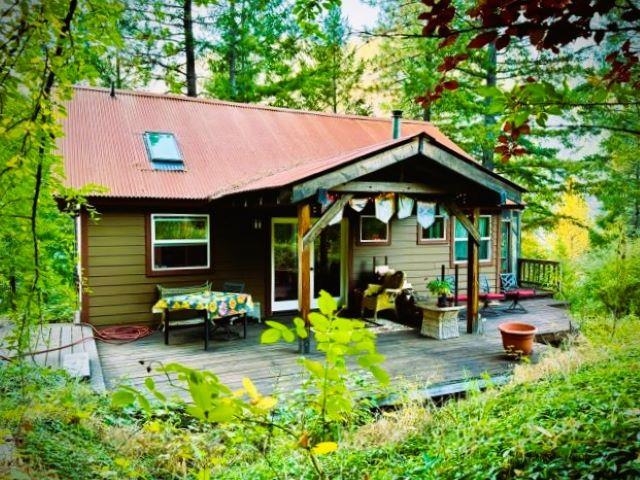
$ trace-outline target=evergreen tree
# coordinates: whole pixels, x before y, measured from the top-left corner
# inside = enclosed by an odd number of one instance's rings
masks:
[[[365,99],[367,92],[360,86],[365,69],[364,61],[357,58],[355,46],[349,44],[349,26],[339,7],[335,6],[327,11],[321,19],[321,26],[316,34],[305,39],[305,54],[295,69],[297,73],[295,81],[290,84],[288,90],[281,93],[274,103],[279,105],[317,111],[369,115],[372,111]]]
[[[300,32],[296,25],[292,12],[292,3],[285,0],[228,0],[219,2],[208,10],[210,25],[208,33],[212,40],[208,43],[212,53],[207,59],[209,75],[204,87],[208,96],[216,98],[244,102],[268,101],[278,93],[292,75],[292,62],[298,51],[297,43]]]

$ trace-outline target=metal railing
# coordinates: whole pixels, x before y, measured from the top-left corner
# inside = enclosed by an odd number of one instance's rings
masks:
[[[560,262],[548,260],[528,259],[520,258],[518,261],[518,281],[519,285],[536,287],[554,292],[559,291],[561,276]]]

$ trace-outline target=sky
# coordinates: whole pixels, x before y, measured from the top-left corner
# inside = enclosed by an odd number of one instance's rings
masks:
[[[361,30],[365,27],[372,27],[376,21],[378,9],[377,8],[366,5],[359,0],[342,0],[342,4],[343,14],[348,18],[350,26],[355,30]]]

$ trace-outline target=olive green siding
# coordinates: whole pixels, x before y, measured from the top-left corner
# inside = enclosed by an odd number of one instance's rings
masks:
[[[263,238],[266,234],[263,230],[253,231],[249,222],[235,213],[211,213],[212,231],[212,274],[146,276],[145,221],[146,213],[101,212],[99,221],[88,221],[88,261],[85,269],[86,283],[89,290],[89,321],[95,325],[134,324],[149,324],[158,321],[151,312],[151,307],[156,299],[156,284],[189,285],[211,280],[214,288],[221,288],[224,281],[231,280],[244,281],[248,290],[258,302],[265,297],[266,260],[268,251]]]
[[[404,271],[407,277],[407,281],[411,283],[417,293],[421,295],[427,295],[425,278],[432,279],[441,275],[441,266],[445,265],[445,274],[454,275],[454,264],[451,250],[452,238],[451,219],[446,219],[446,242],[435,242],[427,244],[418,244],[418,229],[416,217],[412,216],[401,220],[393,219],[390,226],[391,238],[391,245],[374,246],[357,244],[358,233],[357,228],[352,229],[353,235],[353,267],[350,278],[352,285],[361,287],[363,279],[369,277],[373,271],[374,256],[377,265],[384,265],[385,257],[390,268]],[[500,220],[500,216],[492,216],[491,262],[480,262],[480,273],[487,276],[492,290],[496,292],[496,281],[499,249],[498,225]],[[466,264],[459,264],[459,290],[466,289]]]

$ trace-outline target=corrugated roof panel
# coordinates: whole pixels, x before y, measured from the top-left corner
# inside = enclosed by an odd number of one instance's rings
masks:
[[[299,167],[307,163],[311,166],[351,159],[361,150],[388,143],[391,135],[391,120],[343,115],[335,115],[138,92],[117,92],[113,98],[106,89],[77,87],[73,98],[67,105],[67,116],[62,122],[66,136],[59,140],[60,151],[64,158],[67,185],[78,188],[90,183],[108,187],[107,197],[187,199],[214,198],[280,172],[291,170],[291,174],[271,178],[283,185],[296,181],[295,175],[307,175],[309,170]],[[147,131],[174,133],[184,160],[184,171],[156,171],[148,159],[142,135]],[[430,123],[403,120],[402,133],[404,137],[424,132],[437,143],[468,159],[472,159]]]

